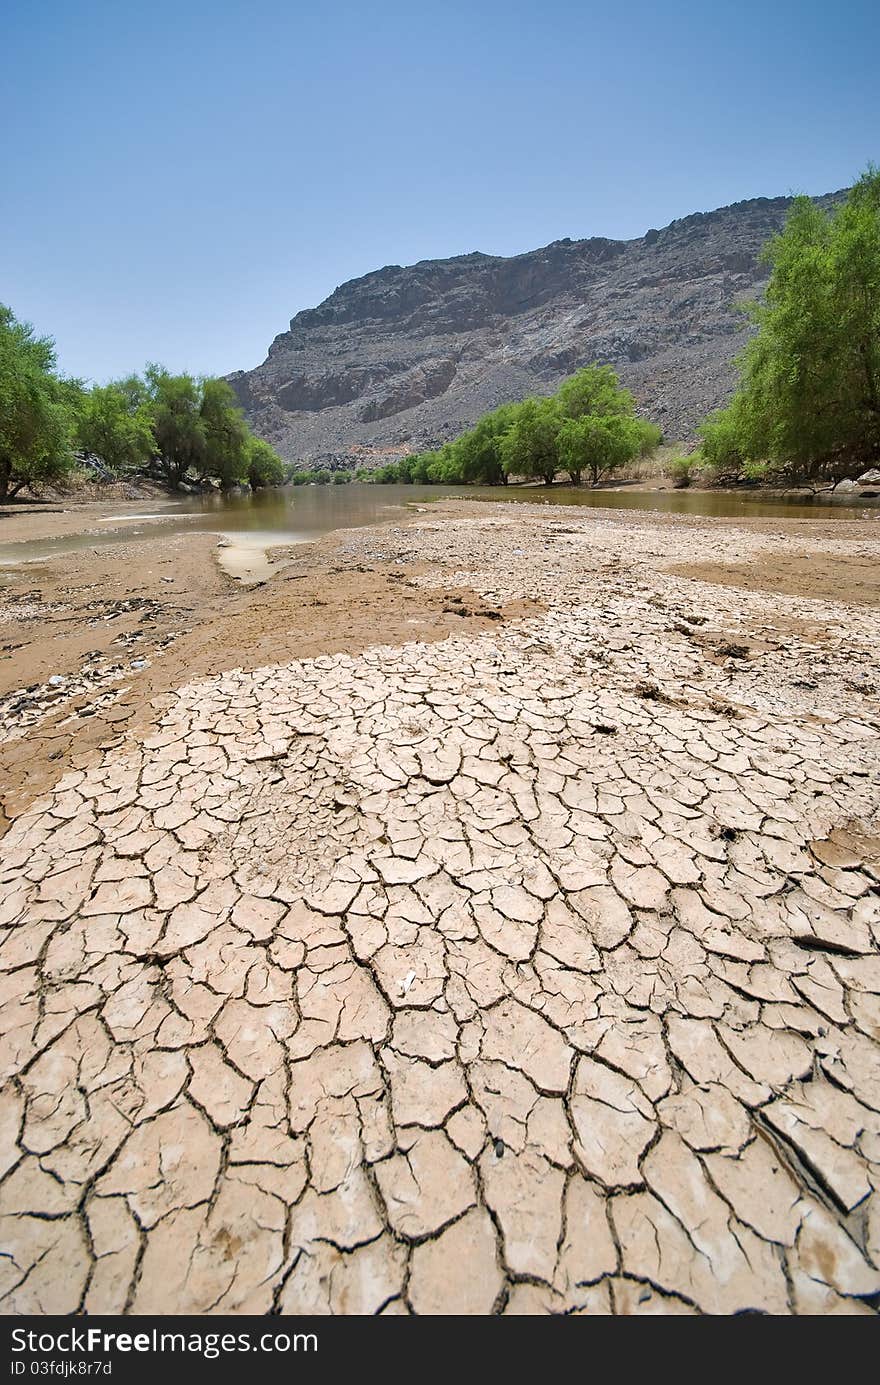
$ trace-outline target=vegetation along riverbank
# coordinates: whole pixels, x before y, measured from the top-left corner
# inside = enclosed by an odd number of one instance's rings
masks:
[[[90,389],[57,373],[52,346],[4,310],[0,318],[0,499],[39,494],[83,466],[109,484],[160,487],[142,500],[2,506],[0,532],[0,1308],[8,1314],[877,1314],[880,1295],[880,518],[874,509],[750,514],[719,494],[716,514],[693,513],[701,495],[604,496],[601,504],[553,504],[563,474],[577,503],[591,485],[656,462],[661,434],[607,364],[584,364],[548,396],[506,401],[453,441],[395,462],[371,480],[492,485],[492,504],[352,485],[273,492],[294,465],[253,435],[226,381],[160,370]],[[879,447],[880,175],[872,171],[831,211],[798,201],[768,253],[773,272],[729,407],[705,422],[698,455],[665,462],[682,487],[699,472],[735,484],[870,485]],[[511,480],[538,484],[507,504]]]
[[[638,415],[637,402],[608,365],[585,365],[550,395],[503,403],[454,440],[426,453],[410,451],[374,468],[286,466],[267,441],[253,437],[227,380],[174,375],[153,364],[142,375],[89,388],[55,374],[54,346],[2,308],[0,322],[0,501],[62,480],[79,467],[110,481],[133,475],[160,480],[171,487],[341,483],[354,477],[372,482],[501,485],[512,479],[553,484],[561,472],[572,485],[603,483],[656,454],[663,438],[659,425]],[[803,486],[880,485],[880,172],[869,167],[841,204],[823,208],[808,198],[795,198],[782,232],[770,239],[763,254],[771,275],[763,301],[743,304],[755,330],[739,358],[740,381],[728,406],[704,420],[696,450],[666,448],[657,466],[677,484]]]

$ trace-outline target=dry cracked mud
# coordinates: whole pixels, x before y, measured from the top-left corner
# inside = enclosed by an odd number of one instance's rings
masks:
[[[878,611],[700,582],[680,574],[687,561],[747,563],[805,543],[703,522],[673,525],[518,507],[347,535],[344,549],[372,564],[418,562],[424,587],[475,590],[488,602],[541,601],[542,614],[434,643],[382,646],[202,678],[163,697],[154,727],[72,770],[13,823],[0,844],[3,1096],[0,1100],[0,1293],[5,1313],[875,1313],[880,1301],[880,726]],[[814,551],[877,560],[880,542],[815,540]]]

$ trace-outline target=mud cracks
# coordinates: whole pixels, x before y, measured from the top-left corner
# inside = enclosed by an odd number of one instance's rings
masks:
[[[880,1290],[880,894],[878,708],[864,674],[880,660],[880,623],[874,613],[687,582],[663,566],[709,550],[718,532],[518,515],[351,535],[370,560],[433,559],[432,585],[469,585],[494,602],[537,596],[549,613],[477,636],[323,658],[201,680],[166,698],[155,733],[68,774],[2,840],[2,1066],[0,1284],[5,1312],[303,1312],[872,1313]],[[809,617],[826,635],[796,634]],[[764,541],[729,531],[745,550]]]

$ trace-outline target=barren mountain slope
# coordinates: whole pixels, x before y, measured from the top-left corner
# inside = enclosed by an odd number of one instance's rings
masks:
[[[668,439],[687,439],[706,412],[726,401],[734,380],[732,361],[745,340],[746,324],[736,304],[762,290],[767,273],[758,256],[768,237],[782,227],[790,198],[761,198],[681,219],[632,241],[566,239],[509,259],[476,253],[404,267],[390,266],[344,284],[317,308],[300,312],[274,341],[262,366],[229,376],[253,426],[289,459],[350,458],[378,464],[391,454],[434,446],[458,433],[490,408],[531,393],[550,393],[567,374],[594,360],[612,364],[636,395],[641,411],[657,420]],[[819,204],[835,201],[841,194],[829,194]]]

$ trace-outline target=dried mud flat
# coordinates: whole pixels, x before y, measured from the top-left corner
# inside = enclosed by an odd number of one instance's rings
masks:
[[[875,1313],[880,1299],[880,704],[880,618],[875,607],[773,592],[773,562],[807,554],[823,565],[877,562],[880,544],[862,524],[746,526],[519,506],[455,507],[408,525],[348,532],[335,542],[342,567],[392,575],[441,612],[474,591],[487,611],[526,611],[434,641],[377,644],[212,673],[161,694],[152,727],[130,730],[69,769],[13,822],[0,843],[3,1095],[0,1099],[0,1291],[3,1311],[47,1313]],[[690,563],[768,573],[753,591],[687,576]]]
[[[279,571],[272,582],[244,589],[213,560],[224,552],[213,533],[167,534],[158,522],[150,537],[66,553],[3,570],[0,591],[0,834],[39,792],[55,784],[64,768],[89,762],[90,752],[121,733],[139,732],[156,718],[152,700],[196,676],[331,652],[359,650],[373,643],[444,638],[454,631],[487,629],[503,615],[524,613],[530,603],[513,603],[501,613],[468,591],[451,593],[416,587],[398,565],[364,563],[342,551],[334,534],[314,544],[273,550]],[[15,540],[92,533],[110,507],[82,505],[75,512],[14,516]]]

